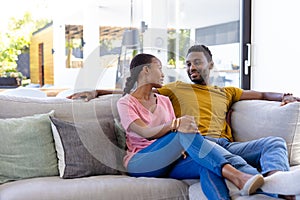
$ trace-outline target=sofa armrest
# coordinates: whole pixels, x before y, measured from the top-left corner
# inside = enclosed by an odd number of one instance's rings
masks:
[[[290,165],[300,165],[300,102],[290,103],[284,106],[280,106],[280,102],[257,100],[248,100],[246,101],[241,101],[237,102],[232,106],[233,110],[231,118],[231,125],[233,133],[234,139],[237,141],[246,141],[269,136],[277,136],[281,137],[286,140],[289,154]]]

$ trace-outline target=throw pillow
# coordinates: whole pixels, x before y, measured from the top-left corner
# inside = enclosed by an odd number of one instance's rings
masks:
[[[126,150],[127,149],[126,144],[126,132],[118,119],[115,118],[114,120],[114,124],[115,132],[117,139],[117,143],[119,147],[123,150]]]
[[[51,128],[51,123],[49,117],[54,114],[54,110],[49,113],[17,118],[0,119],[0,184],[10,181],[18,180],[27,178],[47,176],[57,176],[58,174],[57,158]]]
[[[55,144],[59,161],[58,162],[60,177],[63,178],[76,178],[96,175],[109,174],[120,174],[117,170],[110,167],[103,163],[98,159],[93,154],[87,147],[87,145],[94,146],[94,147],[103,143],[98,137],[94,137],[89,131],[88,126],[89,126],[88,122],[81,123],[77,122],[76,123],[64,121],[50,116],[52,123],[52,128],[54,136]],[[95,152],[99,155],[105,154],[105,148],[102,148],[103,151]]]
[[[119,119],[115,118],[114,119],[114,129],[116,136],[118,148],[117,152],[117,159],[119,171],[121,171],[122,174],[126,174],[126,170],[124,167],[123,163],[123,159],[126,154],[127,147],[126,142],[126,132],[120,122]]]

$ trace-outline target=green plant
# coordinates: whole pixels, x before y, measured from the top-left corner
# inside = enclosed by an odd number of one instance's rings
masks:
[[[24,77],[22,73],[17,71],[16,68],[0,67],[0,77],[7,78],[9,77],[14,78],[21,78],[23,79]]]
[[[30,40],[32,33],[47,24],[48,20],[43,19],[37,21],[32,19],[31,13],[26,12],[22,19],[10,18],[10,22],[8,27],[5,33],[0,33],[0,77],[5,77],[24,78],[21,72],[18,72],[17,67],[17,63],[18,57],[22,52],[26,52],[29,48]]]

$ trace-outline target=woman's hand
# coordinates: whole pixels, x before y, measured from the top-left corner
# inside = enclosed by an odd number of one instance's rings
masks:
[[[177,131],[185,133],[197,133],[198,131],[198,127],[193,116],[186,115],[184,116],[183,116],[179,118],[178,117],[179,122],[179,126],[177,130]]]
[[[72,99],[84,99],[86,101],[90,101],[92,99],[96,98],[98,94],[97,95],[97,91],[93,90],[95,91],[87,91],[75,93],[67,97],[67,98]]]

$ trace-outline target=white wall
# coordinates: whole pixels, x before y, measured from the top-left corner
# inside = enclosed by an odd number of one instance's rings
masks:
[[[252,22],[252,72],[251,89],[262,91],[291,92],[296,96],[300,96],[299,74],[300,62],[300,31],[299,27],[300,9],[300,0],[252,0],[253,5]]]

